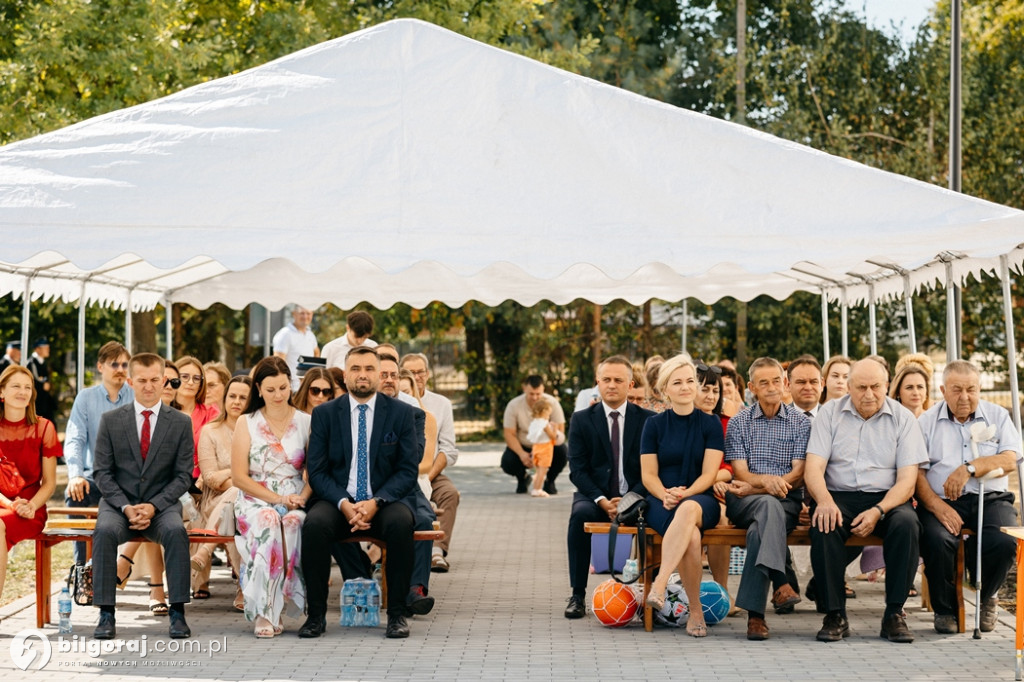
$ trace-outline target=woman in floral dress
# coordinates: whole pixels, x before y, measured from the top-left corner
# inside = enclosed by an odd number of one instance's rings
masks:
[[[232,440],[232,482],[239,491],[235,502],[236,546],[241,556],[240,584],[244,598],[244,612],[247,620],[256,622],[254,633],[259,639],[272,637],[283,632],[282,614],[300,618],[305,608],[305,592],[300,560],[302,524],[305,518],[304,506],[313,492],[304,480],[305,454],[310,428],[310,416],[291,406],[290,372],[283,359],[275,356],[262,359],[253,370],[253,387],[245,413],[238,420]]]

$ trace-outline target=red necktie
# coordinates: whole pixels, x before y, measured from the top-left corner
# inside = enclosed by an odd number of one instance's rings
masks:
[[[146,459],[150,445],[151,437],[151,431],[150,418],[153,413],[151,410],[144,410],[142,414],[144,418],[144,422],[142,427],[140,441],[140,450],[143,461]]]

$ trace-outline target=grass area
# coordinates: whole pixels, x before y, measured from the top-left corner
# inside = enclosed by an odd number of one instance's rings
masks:
[[[35,594],[35,543],[31,541],[24,541],[12,549],[12,553],[9,559],[5,584],[0,602],[0,606],[6,605],[22,597]],[[53,575],[54,579],[63,579],[67,577],[67,572],[73,561],[73,543],[65,542],[57,545],[51,549]]]

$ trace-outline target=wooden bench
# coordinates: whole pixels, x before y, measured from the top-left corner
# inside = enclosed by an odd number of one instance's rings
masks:
[[[64,542],[86,542],[91,553],[92,536],[98,509],[94,507],[81,508],[55,507],[48,510],[49,515],[74,515],[86,518],[49,520],[45,529],[36,539],[36,617],[37,629],[51,622],[52,547]],[[223,544],[234,543],[236,537],[215,535],[189,531],[189,543]],[[382,540],[362,535],[349,536],[344,542],[369,542],[380,548],[382,570],[386,565],[387,546]],[[437,541],[445,539],[444,531],[434,529],[429,531],[414,531],[414,541]],[[381,592],[381,606],[387,607],[387,588],[386,577],[382,577]],[[150,542],[146,538],[139,536],[128,541]]]
[[[746,529],[734,527],[718,527],[705,531],[702,539],[703,545],[716,546],[733,546],[746,547]],[[961,536],[956,559],[957,578],[955,582],[958,607],[958,626],[961,633],[965,632],[965,611],[962,585],[965,567],[964,544]],[[645,566],[652,567],[660,563],[662,539],[660,535],[648,527],[647,532]],[[787,546],[811,546],[809,527],[799,526],[787,536]],[[653,631],[653,611],[646,603],[649,587],[647,576],[643,576],[643,587],[642,596],[644,612],[644,626],[646,631]],[[851,535],[846,542],[846,546],[882,546],[882,538],[873,535],[865,537]],[[610,523],[590,522],[583,525],[586,533],[606,533],[610,532]],[[619,535],[635,536],[638,532],[636,527],[619,526]]]

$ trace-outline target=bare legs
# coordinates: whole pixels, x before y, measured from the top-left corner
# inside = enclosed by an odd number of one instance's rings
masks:
[[[663,599],[671,573],[678,568],[683,587],[691,602],[697,601],[698,607],[691,609],[687,626],[688,633],[695,636],[705,636],[706,628],[702,611],[699,607],[700,584],[702,575],[701,556],[701,538],[700,533],[702,510],[698,502],[687,500],[681,503],[663,538],[662,547],[662,564],[659,574],[652,584],[651,592],[654,597]]]

